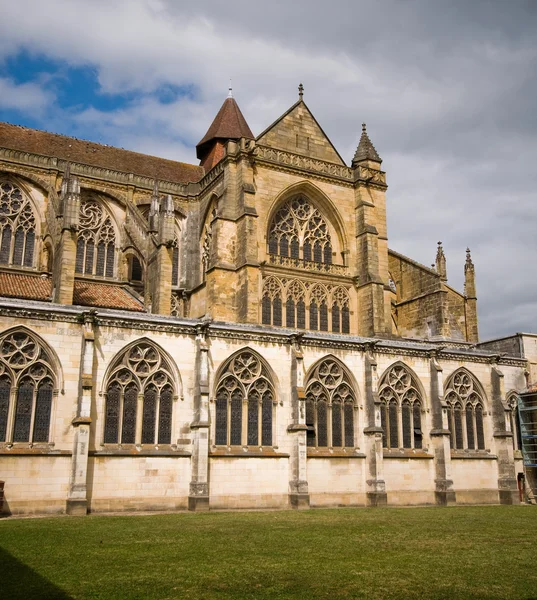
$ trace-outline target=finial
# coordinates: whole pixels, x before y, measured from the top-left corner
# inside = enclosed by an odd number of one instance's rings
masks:
[[[366,123],[362,123],[362,132],[365,133],[366,133]]]
[[[64,180],[68,180],[70,177],[70,171],[71,167],[70,162],[67,162],[65,167],[64,176]]]
[[[472,261],[470,249],[467,247],[466,251],[466,255],[465,272],[469,269],[473,268],[473,261]]]
[[[230,77],[229,81],[228,96],[228,98],[233,98],[232,89],[232,80]]]
[[[439,241],[437,251],[435,265],[436,263],[436,271],[440,276],[442,280],[447,281],[447,277],[446,258],[442,246],[442,242]]]
[[[441,241],[437,241],[439,242],[437,243],[440,248],[442,246],[442,242]]]
[[[156,177],[154,180],[153,193],[153,197],[157,197],[158,195],[158,180]]]
[[[302,83],[300,83],[298,87],[299,97],[300,100],[302,100],[304,92],[304,87]]]

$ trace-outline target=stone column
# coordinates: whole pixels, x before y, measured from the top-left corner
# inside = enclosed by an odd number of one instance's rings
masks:
[[[289,501],[292,508],[301,509],[309,508],[310,502],[307,477],[307,433],[304,386],[304,375],[303,354],[300,344],[303,334],[295,334],[290,337],[291,347],[291,393],[292,421],[287,430],[292,440],[292,445],[290,461]]]
[[[500,504],[519,504],[519,499],[514,459],[514,453],[512,439],[513,435],[510,428],[509,408],[505,400],[504,383],[504,374],[493,364],[491,371],[493,431],[496,447],[498,471],[498,487]]]
[[[80,370],[80,389],[76,416],[72,422],[74,430],[74,439],[69,490],[66,505],[66,512],[70,515],[87,515],[87,478],[88,452],[91,420],[90,415],[93,391],[94,336],[95,311],[84,312],[84,323],[82,347]]]
[[[193,511],[209,511],[209,430],[210,426],[209,417],[209,347],[207,341],[207,334],[210,323],[206,321],[197,325],[196,350],[196,388],[194,394],[194,419],[191,425],[193,448],[191,460],[191,478],[188,501],[188,510]]]
[[[431,353],[430,363],[431,395],[432,428],[430,432],[432,448],[434,455],[435,479],[435,500],[437,505],[445,506],[456,504],[456,494],[453,487],[451,460],[450,433],[448,425],[448,410],[443,398],[443,370],[437,359],[437,350]]]
[[[368,506],[382,506],[387,504],[387,494],[383,471],[383,453],[382,432],[380,410],[380,402],[378,394],[378,383],[377,362],[373,352],[374,344],[368,344],[365,356],[365,411],[366,427],[364,428],[367,476],[366,483],[366,501]]]

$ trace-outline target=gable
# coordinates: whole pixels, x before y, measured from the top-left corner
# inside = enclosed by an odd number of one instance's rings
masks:
[[[346,166],[344,162],[304,102],[299,100],[295,105],[268,128],[256,139],[259,144],[286,151]]]

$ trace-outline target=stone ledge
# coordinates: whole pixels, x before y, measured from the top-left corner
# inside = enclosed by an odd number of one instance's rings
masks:
[[[97,450],[93,450],[88,452],[89,457],[130,457],[134,458],[139,457],[172,457],[176,458],[187,457],[191,457],[191,452],[181,450],[163,449],[127,449],[109,448],[111,449]]]
[[[458,459],[462,459],[485,460],[497,460],[497,455],[492,455],[484,451],[480,453],[476,451],[470,453],[465,451],[455,451],[451,450],[451,460]]]
[[[231,449],[223,448],[224,449],[212,450],[209,454],[209,458],[289,458],[290,454],[286,453],[277,452],[273,450],[245,449],[241,447],[232,447]]]
[[[429,453],[425,451],[417,451],[409,449],[404,450],[383,450],[383,455],[384,459],[434,459],[434,455]]]
[[[346,451],[342,450],[331,450],[327,449],[319,450],[311,449],[311,448],[307,450],[307,458],[317,458],[340,459],[338,458],[346,459],[350,459],[357,458],[362,459],[366,458],[366,454],[361,452],[357,452],[353,450]]]

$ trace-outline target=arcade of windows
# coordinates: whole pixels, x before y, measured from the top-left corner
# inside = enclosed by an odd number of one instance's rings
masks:
[[[448,421],[450,433],[451,448],[455,450],[485,450],[485,445],[483,415],[483,399],[472,377],[466,372],[461,370],[452,375],[446,387],[445,400],[448,405]]]
[[[273,446],[273,428],[276,397],[267,369],[258,356],[251,351],[245,350],[229,360],[219,378],[216,389],[215,412],[215,446]]]
[[[34,262],[36,231],[36,219],[29,199],[25,196],[20,188],[11,182],[5,181],[0,184],[0,265],[7,265],[21,267],[34,267]]]
[[[381,423],[383,431],[383,448],[423,449],[423,437],[421,421],[421,414],[423,401],[415,380],[407,368],[403,365],[398,364],[391,367],[382,379],[379,388]]]
[[[104,437],[104,444],[139,444],[158,445],[171,443],[172,427],[172,407],[174,396],[174,386],[171,367],[156,347],[146,341],[141,341],[122,352],[113,362],[106,386]]]
[[[351,384],[349,376],[339,362],[331,358],[327,358],[319,363],[308,378],[305,388],[306,404],[307,443],[308,447],[325,448],[353,448],[355,444],[355,423],[356,397]]]
[[[262,309],[262,324],[318,331],[331,331],[335,333],[350,333],[349,293],[344,287],[326,287],[320,284],[313,285],[296,280],[287,281],[271,276],[264,280],[263,286]]]
[[[50,354],[36,337],[23,330],[7,332],[0,337],[0,442],[13,443],[21,442],[30,443],[48,443],[50,436],[50,426],[53,397],[57,395],[56,379]]]

